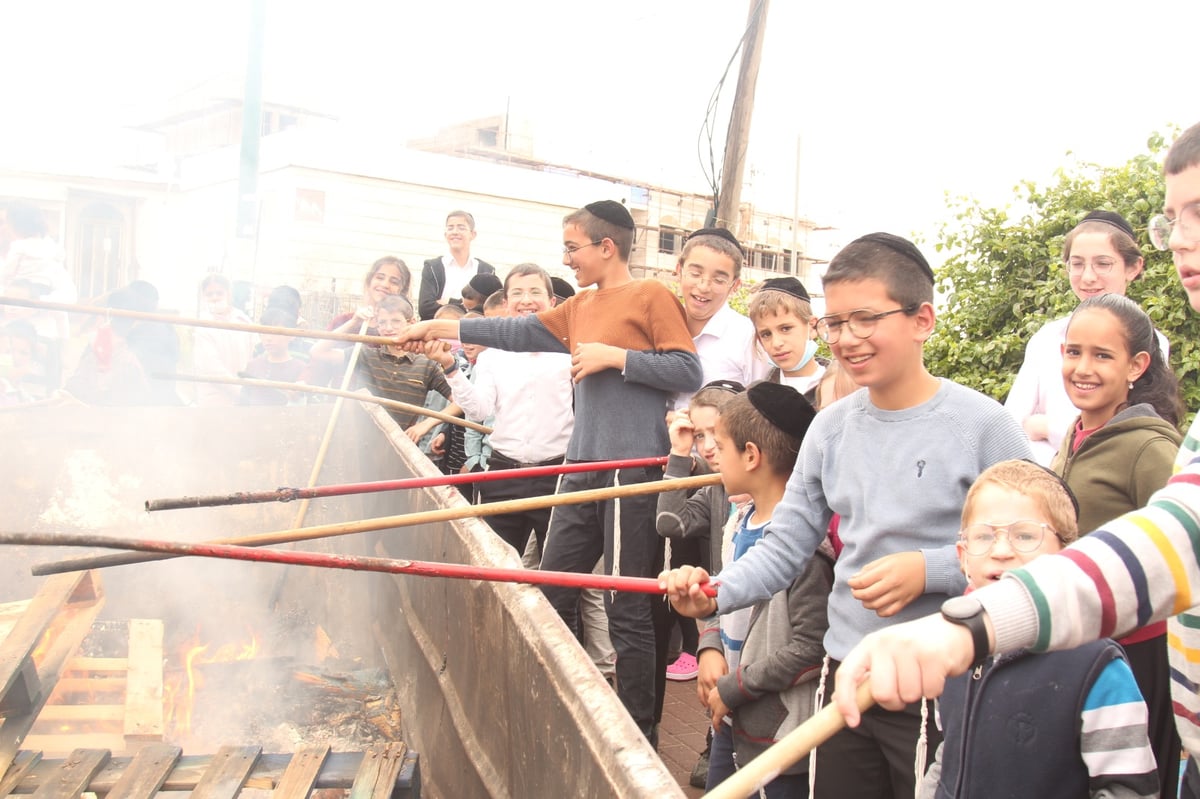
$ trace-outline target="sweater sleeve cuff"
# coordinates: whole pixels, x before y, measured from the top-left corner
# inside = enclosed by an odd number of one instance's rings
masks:
[[[1007,578],[971,594],[981,603],[987,613],[992,625],[994,636],[993,653],[1002,653],[1032,647],[1037,640],[1039,623],[1036,608],[1030,596],[1019,580]]]
[[[950,596],[957,596],[962,594],[967,586],[954,544],[946,547],[920,550],[925,562],[925,593],[944,593]]]
[[[668,478],[679,478],[691,476],[692,472],[693,461],[690,456],[681,456],[673,454],[669,454],[664,474]]]

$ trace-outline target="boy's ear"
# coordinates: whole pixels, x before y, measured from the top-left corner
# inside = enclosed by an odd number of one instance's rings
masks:
[[[746,471],[752,471],[762,466],[765,462],[762,452],[754,442],[747,441],[742,454]]]
[[[932,303],[926,302],[920,305],[913,317],[917,324],[918,334],[922,343],[928,340],[934,331],[936,323],[936,313]]]

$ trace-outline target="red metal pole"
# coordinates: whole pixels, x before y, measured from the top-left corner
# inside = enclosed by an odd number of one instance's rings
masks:
[[[471,566],[458,564],[246,547],[231,545],[163,541],[150,539],[110,538],[78,533],[0,533],[0,544],[35,546],[68,546],[99,547],[186,556],[305,566],[455,579],[477,580],[654,594],[663,594],[656,578],[641,578],[495,567]],[[708,596],[717,596],[716,584],[702,586]]]
[[[146,500],[146,511],[154,511],[280,501],[286,502],[298,499],[310,499],[448,485],[455,485],[523,478],[665,465],[668,458],[660,456],[634,459],[574,463],[462,474],[357,483],[337,484],[307,488],[281,488],[274,490],[254,492],[236,492],[232,494]]]

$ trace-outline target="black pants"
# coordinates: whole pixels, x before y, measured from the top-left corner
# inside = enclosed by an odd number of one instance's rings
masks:
[[[520,554],[524,552],[531,532],[537,537],[539,553],[543,551],[551,514],[551,508],[539,509],[485,517],[485,520],[500,537]],[[480,501],[486,503],[551,495],[555,493],[559,477],[555,475],[483,482],[476,484]],[[503,470],[516,468],[517,464],[499,453],[493,453],[488,462],[489,471]],[[540,464],[545,465],[560,464],[564,460],[560,457]]]
[[[1161,799],[1173,799],[1178,795],[1179,765],[1182,744],[1176,727],[1170,691],[1170,671],[1165,634],[1142,642],[1123,646],[1136,681],[1146,703],[1149,715],[1147,733],[1158,764]]]

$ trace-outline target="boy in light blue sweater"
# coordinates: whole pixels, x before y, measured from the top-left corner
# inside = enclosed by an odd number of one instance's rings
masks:
[[[823,280],[827,315],[814,321],[815,332],[829,344],[839,363],[866,392],[857,392],[818,415],[805,438],[785,496],[775,512],[766,539],[721,572],[716,601],[704,595],[698,586],[710,578],[704,570],[685,567],[662,574],[661,581],[679,612],[699,616],[746,607],[788,586],[824,540],[833,512],[841,515],[839,531],[844,547],[837,562],[825,644],[831,673],[862,636],[887,625],[935,612],[947,597],[961,594],[965,586],[955,551],[960,511],[968,489],[982,471],[998,461],[1032,456],[1023,431],[997,402],[928,372],[923,363],[923,344],[934,331],[933,271],[917,248],[905,239],[882,232],[855,239],[833,258]],[[858,729],[841,731],[817,750],[816,797],[910,796],[939,735],[923,702],[898,711],[870,710]]]

